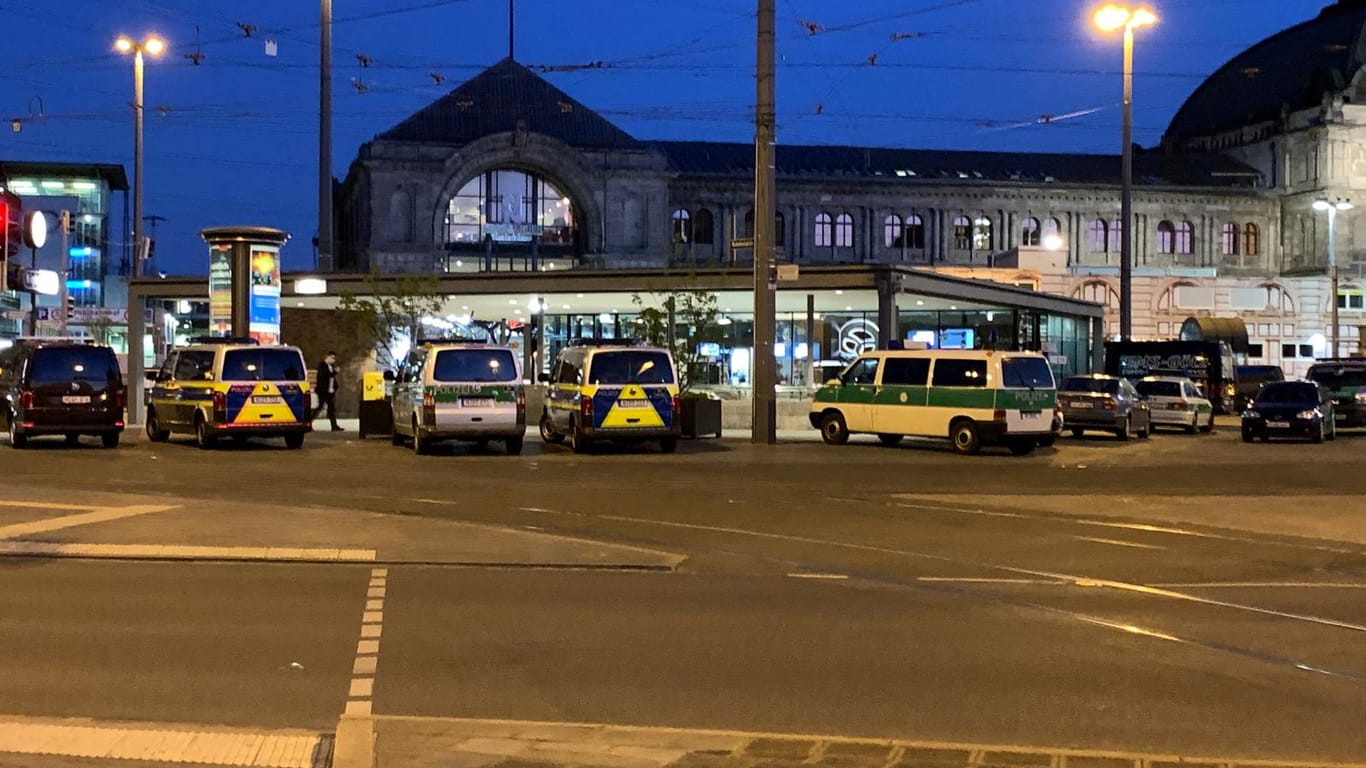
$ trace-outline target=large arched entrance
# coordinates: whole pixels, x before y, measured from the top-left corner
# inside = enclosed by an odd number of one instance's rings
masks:
[[[444,247],[449,254],[467,258],[494,257],[498,260],[550,259],[579,256],[582,252],[576,207],[572,199],[555,184],[537,173],[515,168],[496,168],[482,172],[467,180],[450,199],[446,209],[443,232]]]

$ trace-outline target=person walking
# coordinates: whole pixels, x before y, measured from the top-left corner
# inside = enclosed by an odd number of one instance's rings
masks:
[[[315,421],[325,409],[333,431],[342,431],[343,427],[337,424],[335,399],[338,386],[336,366],[336,352],[329,351],[317,368],[316,387],[319,398],[319,405],[313,414]]]

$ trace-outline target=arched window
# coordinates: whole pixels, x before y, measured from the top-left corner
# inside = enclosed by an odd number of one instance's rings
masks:
[[[1111,253],[1121,253],[1123,239],[1125,235],[1124,230],[1124,222],[1120,219],[1114,219],[1110,225],[1108,246]]]
[[[1157,253],[1162,254],[1171,254],[1175,253],[1175,227],[1170,221],[1162,220],[1157,224]]]
[[[708,208],[699,208],[695,213],[692,224],[692,235],[694,243],[700,245],[714,245],[714,216]]]
[[[1097,280],[1085,282],[1077,287],[1072,293],[1072,297],[1085,301],[1101,304],[1107,308],[1114,308],[1118,306],[1119,300],[1117,291],[1106,282]]]
[[[781,211],[775,212],[774,231],[774,245],[777,247],[785,247],[786,243],[785,216]]]
[[[821,213],[816,216],[814,226],[814,245],[817,247],[831,247],[833,244],[833,235],[832,220],[829,214]]]
[[[989,252],[993,249],[993,239],[992,224],[989,218],[980,216],[975,218],[973,223],[972,246],[972,251]]]
[[[1256,224],[1248,222],[1243,229],[1243,254],[1250,256],[1255,256],[1259,255],[1260,246],[1259,241],[1259,230]]]
[[[497,242],[528,242],[538,233],[542,242],[573,243],[576,226],[576,212],[572,201],[552,183],[539,175],[511,169],[496,169],[482,173],[466,182],[450,200],[445,218],[447,243],[479,243],[489,238]]]
[[[923,221],[919,215],[911,214],[905,218],[905,230],[906,246],[911,249],[922,250],[925,248],[925,229]]]
[[[1042,237],[1040,224],[1038,219],[1032,217],[1028,217],[1023,220],[1021,228],[1021,245],[1027,247],[1036,247],[1040,246]]]
[[[1188,221],[1182,221],[1176,225],[1176,253],[1180,255],[1190,255],[1194,253],[1193,240],[1193,234],[1194,228],[1192,223]]]
[[[954,219],[953,225],[954,243],[955,249],[966,251],[971,249],[971,220],[964,216],[959,216]]]
[[[1268,283],[1260,286],[1266,290],[1267,298],[1266,309],[1274,312],[1291,313],[1295,311],[1293,299],[1283,287],[1273,283]]]
[[[1094,219],[1089,226],[1089,247],[1091,252],[1096,253],[1103,253],[1107,252],[1108,240],[1108,225],[1103,219]]]
[[[1187,281],[1181,281],[1166,288],[1159,296],[1157,302],[1157,309],[1160,311],[1171,311],[1184,308],[1178,300],[1178,296],[1183,289],[1195,289],[1199,287],[1194,283]],[[1199,308],[1197,307],[1184,307],[1187,308]]]
[[[842,213],[837,216],[835,220],[834,233],[834,247],[849,248],[853,247],[854,234],[853,219],[851,215],[846,213]]]
[[[1062,240],[1062,224],[1057,218],[1049,217],[1043,220],[1042,225],[1041,244],[1045,247],[1051,247],[1049,243],[1056,243],[1060,244]]]
[[[753,209],[749,209],[743,218],[743,237],[753,237],[754,233],[754,213]]]
[[[692,225],[690,213],[684,209],[676,209],[672,215],[673,242],[678,243],[685,244],[693,241]]]
[[[1236,223],[1226,222],[1221,226],[1221,255],[1226,256],[1235,256],[1239,254],[1239,229]]]
[[[905,246],[905,240],[903,228],[903,221],[898,215],[892,214],[884,218],[884,246],[890,248],[901,248]]]

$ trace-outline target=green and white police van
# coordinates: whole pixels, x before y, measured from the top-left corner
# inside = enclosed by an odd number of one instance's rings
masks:
[[[958,453],[975,454],[986,445],[1003,445],[1016,455],[1029,454],[1038,444],[1050,444],[1057,412],[1056,384],[1048,361],[1039,352],[909,349],[866,351],[815,393],[809,418],[827,444],[841,445],[854,433],[875,434],[886,445],[896,445],[905,436],[948,438]]]
[[[426,454],[433,443],[450,440],[471,441],[482,447],[495,440],[503,442],[509,455],[522,453],[525,429],[525,389],[515,351],[509,348],[469,342],[427,342],[414,348],[396,371],[391,407],[393,422],[393,444],[400,445],[409,438],[416,454]]]

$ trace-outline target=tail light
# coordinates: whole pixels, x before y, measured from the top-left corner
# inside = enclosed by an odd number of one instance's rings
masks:
[[[212,397],[212,402],[213,414],[215,421],[224,422],[227,420],[226,413],[226,393],[221,391],[214,391]]]
[[[675,417],[677,417],[681,412],[681,399],[679,395],[675,394],[672,398],[672,410]]]
[[[996,409],[993,413],[993,420],[997,422],[1004,422],[1007,418],[1005,409]]]
[[[516,393],[516,411],[518,424],[524,424],[526,411],[526,398],[524,389],[518,389]]]
[[[593,406],[592,397],[588,396],[580,396],[580,408],[581,414],[586,420],[590,420],[593,413]]]
[[[1118,410],[1118,403],[1114,399],[1110,398],[1105,398],[1102,402],[1102,408],[1108,410]]]
[[[429,426],[434,425],[436,421],[435,408],[435,399],[432,390],[424,390],[422,400],[422,416],[423,424]]]
[[[1173,403],[1171,407],[1175,410],[1179,410],[1181,411],[1188,410],[1189,407],[1187,403],[1183,401],[1178,401],[1180,402]]]
[[[33,407],[34,397],[33,392],[29,390],[26,390],[21,393],[20,402],[21,407],[27,409]]]
[[[126,388],[121,388],[116,389],[114,399],[114,406],[118,409],[123,409],[126,405]]]

